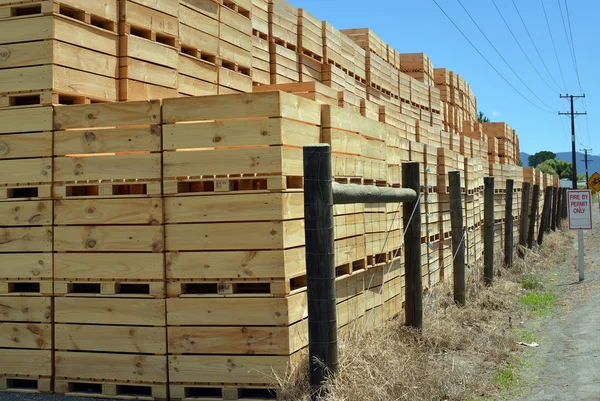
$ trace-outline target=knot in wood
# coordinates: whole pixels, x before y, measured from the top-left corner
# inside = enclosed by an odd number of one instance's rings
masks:
[[[86,131],[84,135],[86,141],[91,142],[91,141],[95,141],[97,138],[94,132],[90,131]]]
[[[215,136],[213,139],[213,143],[218,143],[222,141],[222,137],[220,136]]]
[[[90,239],[91,240],[87,240],[85,246],[87,249],[91,249],[95,247],[97,244],[96,240]]]
[[[5,155],[9,153],[10,149],[9,145],[4,142],[0,142],[0,155]]]
[[[8,59],[10,57],[11,53],[11,52],[9,49],[3,48],[1,49],[0,50],[0,61],[4,61]]]

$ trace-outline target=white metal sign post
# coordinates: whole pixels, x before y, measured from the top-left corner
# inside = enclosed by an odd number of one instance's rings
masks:
[[[578,231],[579,265],[579,281],[584,281],[584,241],[583,230],[592,230],[592,193],[588,190],[568,190],[568,211],[569,229]]]

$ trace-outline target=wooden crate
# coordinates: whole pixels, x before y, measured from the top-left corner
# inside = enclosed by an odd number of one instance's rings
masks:
[[[109,1],[106,8],[102,10],[94,5],[87,6],[79,2],[70,1],[60,3],[47,0],[21,4],[8,5],[3,7],[8,17],[0,20],[0,29],[3,33],[0,43],[7,54],[0,62],[0,94],[1,98],[0,107],[80,103],[117,100],[117,59],[118,37],[116,33],[116,16],[110,13],[117,3]],[[22,11],[26,17],[18,16]],[[85,9],[78,9],[82,4]]]
[[[388,61],[388,55],[387,44],[376,35],[373,31],[368,28],[359,28],[357,29],[344,29],[340,31],[351,39],[364,50],[374,53],[385,61]]]
[[[219,93],[252,92],[252,69],[253,31],[251,17],[251,5],[249,1],[224,1],[220,7],[219,24],[219,56],[221,64],[219,70]]]
[[[271,66],[271,84],[300,82],[298,40],[298,22],[299,14],[298,9],[285,0],[269,0],[269,34]]]
[[[339,105],[339,92],[318,82],[314,82],[287,84],[273,85],[264,85],[253,88],[253,92],[259,92],[282,91],[294,94],[314,101],[321,104],[327,104],[335,106]]]
[[[54,196],[58,198],[84,197],[157,196],[161,194],[161,127],[161,110],[159,101],[144,101],[114,104],[96,105],[81,105],[56,108],[54,119],[55,134],[54,145],[55,162],[54,167]]]

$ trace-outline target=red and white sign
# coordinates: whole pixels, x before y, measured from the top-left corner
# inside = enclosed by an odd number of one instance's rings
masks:
[[[590,190],[568,190],[568,208],[569,230],[592,230],[592,195]]]

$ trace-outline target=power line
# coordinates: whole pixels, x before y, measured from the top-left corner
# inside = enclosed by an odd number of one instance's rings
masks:
[[[545,18],[550,36],[554,52],[559,69],[562,80],[565,90],[566,92],[567,88],[567,87],[560,61],[556,47],[550,24],[548,18],[545,6],[544,5],[544,0],[540,0],[541,2]]]
[[[508,85],[524,99],[535,107],[545,112],[550,113],[554,113],[543,108],[536,104],[524,95],[502,75],[496,68],[481,52],[466,35],[458,26],[439,4],[436,0],[432,0],[440,10],[455,27],[467,41],[474,49],[488,64]]]
[[[520,81],[543,105],[552,110],[554,109],[547,104],[539,97],[533,91],[521,78],[512,67],[506,60],[483,31],[479,25],[476,21],[471,15],[462,3],[461,0],[457,0],[460,5],[487,41],[490,45],[496,52],[499,56]]]
[[[575,47],[573,37],[571,26],[570,16],[569,11],[568,2],[565,0],[565,6],[567,15],[567,19],[570,36],[573,60],[575,69],[576,75],[578,82],[580,92],[583,92],[582,89],[579,73]]]
[[[571,56],[571,60],[572,60],[574,64],[573,51],[571,45],[571,41],[569,40],[569,36],[567,30],[566,24],[560,0],[557,0],[560,13],[563,26],[565,35],[567,39],[567,43],[569,51]]]
[[[523,25],[528,36],[537,54],[545,68],[548,73],[553,81],[557,86],[560,90],[560,87],[554,78],[539,51],[534,41],[520,12],[514,0],[512,0],[512,3],[522,24]]]
[[[492,2],[499,14],[504,23],[523,54],[529,63],[543,82],[547,85],[549,89],[553,91],[558,93],[558,91],[549,85],[549,84],[543,77],[533,63],[523,48],[523,47],[519,41],[497,5],[495,0],[492,0]],[[560,91],[561,88],[557,85]]]

